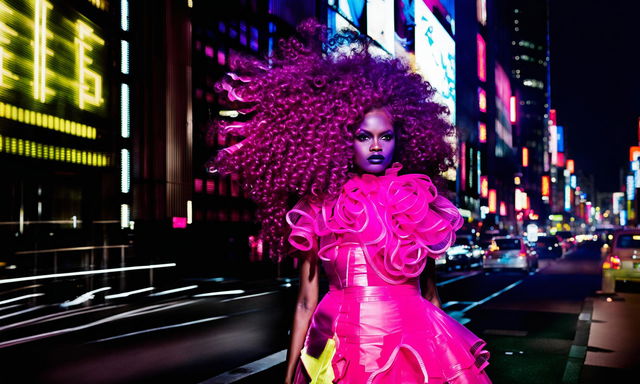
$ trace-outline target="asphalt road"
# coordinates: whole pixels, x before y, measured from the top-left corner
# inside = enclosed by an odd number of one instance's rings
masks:
[[[7,304],[0,307],[0,383],[148,383],[155,382],[190,383],[280,383],[283,378],[283,362],[296,291],[295,281],[259,282],[252,284],[219,280],[193,281],[120,299],[97,299],[81,306],[64,308],[54,304],[32,305]],[[538,273],[500,272],[486,274],[478,270],[443,273],[439,275],[439,290],[444,310],[488,342],[491,358],[487,371],[494,383],[567,383],[567,366],[585,301],[600,287],[599,250],[595,243],[582,246],[558,260],[542,260]]]

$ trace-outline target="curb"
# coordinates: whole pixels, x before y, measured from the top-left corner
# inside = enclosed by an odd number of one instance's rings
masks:
[[[593,310],[593,298],[588,296],[584,301],[577,323],[573,343],[570,349],[562,380],[562,384],[577,384],[579,381],[580,375],[586,356]]]

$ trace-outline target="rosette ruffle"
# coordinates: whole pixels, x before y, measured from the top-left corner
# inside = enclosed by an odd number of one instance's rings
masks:
[[[337,247],[346,242],[358,242],[363,246],[368,263],[377,274],[388,283],[401,283],[420,274],[425,267],[427,256],[436,257],[446,251],[455,239],[455,231],[462,226],[462,218],[455,206],[445,198],[438,195],[436,188],[428,176],[420,174],[397,175],[403,166],[395,162],[382,176],[366,174],[352,178],[345,185],[336,199],[318,204],[304,203],[295,207],[287,215],[287,222],[293,227],[288,241],[295,247],[303,251],[316,250],[320,259],[326,261],[333,261],[337,254]]]

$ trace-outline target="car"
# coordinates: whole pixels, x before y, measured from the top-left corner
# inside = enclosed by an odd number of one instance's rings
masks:
[[[483,249],[476,243],[476,237],[472,234],[456,234],[456,240],[451,248],[455,247],[466,254],[467,258],[467,267],[472,268],[481,266],[483,253],[484,253]]]
[[[446,258],[447,270],[452,270],[467,269],[472,265],[473,252],[471,239],[471,235],[466,235],[456,234],[456,240],[446,252]]]
[[[559,241],[563,251],[563,254],[566,253],[571,250],[576,246],[576,241],[574,236],[571,231],[557,231],[555,234]]]
[[[640,282],[640,229],[626,229],[615,232],[610,245],[603,246],[604,252],[604,259],[602,265],[602,293],[616,293],[616,281],[625,281]]]
[[[539,236],[533,245],[540,259],[545,258],[549,258],[553,259],[561,257],[563,255],[563,251],[559,242],[556,236]]]
[[[538,259],[537,254],[533,248],[527,245],[524,238],[520,236],[499,236],[493,238],[491,243],[483,258],[483,270],[488,271],[498,269],[517,269],[526,272],[534,272],[538,267]]]

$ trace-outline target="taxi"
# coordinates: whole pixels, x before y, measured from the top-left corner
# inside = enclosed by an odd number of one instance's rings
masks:
[[[526,272],[534,272],[538,267],[538,257],[536,252],[533,248],[528,246],[524,238],[517,236],[501,236],[493,238],[491,243],[483,258],[483,270],[487,271],[499,269],[517,269]]]
[[[603,246],[602,281],[602,293],[615,293],[616,281],[627,281],[640,282],[640,229],[626,229],[615,232],[610,245]]]

